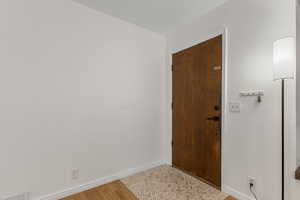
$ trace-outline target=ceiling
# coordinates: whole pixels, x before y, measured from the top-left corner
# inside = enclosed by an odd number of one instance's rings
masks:
[[[112,16],[114,16],[151,30],[155,32],[164,33],[171,29],[177,25],[195,17],[201,15],[218,6],[222,4],[228,0],[73,0],[79,3],[83,4],[89,7],[100,11]]]

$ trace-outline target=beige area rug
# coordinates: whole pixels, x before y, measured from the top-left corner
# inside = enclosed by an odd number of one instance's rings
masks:
[[[228,195],[219,191],[216,189],[202,182],[197,179],[186,174],[176,169],[166,165],[164,165],[159,167],[151,169],[147,171],[139,173],[130,177],[120,180],[141,200],[222,200],[226,199]]]

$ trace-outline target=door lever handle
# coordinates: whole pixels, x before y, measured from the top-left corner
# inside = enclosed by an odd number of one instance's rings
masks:
[[[220,117],[218,116],[211,116],[213,117],[208,117],[207,120],[216,121],[220,121]]]

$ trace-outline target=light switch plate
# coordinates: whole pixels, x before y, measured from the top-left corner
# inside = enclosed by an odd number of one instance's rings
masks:
[[[232,102],[230,103],[229,104],[229,108],[230,112],[235,113],[240,113],[241,111],[241,104],[238,102]]]

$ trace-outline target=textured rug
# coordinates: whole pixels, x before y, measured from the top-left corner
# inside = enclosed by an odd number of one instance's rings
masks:
[[[166,165],[164,165],[159,167],[151,169],[123,179],[121,181],[141,200],[225,200],[228,196],[227,194],[223,193],[212,187],[202,182],[197,179],[182,172],[181,171]]]

